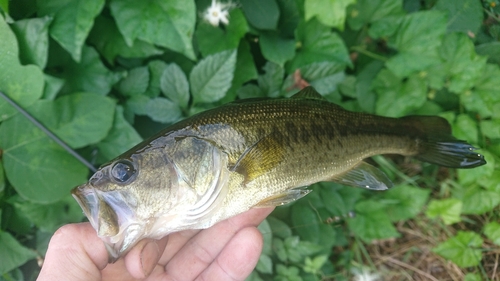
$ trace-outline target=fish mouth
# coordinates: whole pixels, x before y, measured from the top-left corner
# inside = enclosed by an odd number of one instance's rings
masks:
[[[104,243],[109,256],[108,261],[112,264],[131,249],[138,241],[142,233],[143,225],[137,222],[131,207],[123,198],[118,191],[108,192],[101,192],[89,184],[86,184],[75,187],[72,191],[73,196],[80,206],[98,235]]]

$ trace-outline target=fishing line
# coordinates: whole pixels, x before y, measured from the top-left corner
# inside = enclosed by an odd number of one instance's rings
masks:
[[[15,102],[2,92],[0,90],[0,96],[6,100],[10,104],[18,111],[22,114],[31,122],[41,130],[53,140],[62,147],[69,153],[78,160],[91,170],[92,172],[96,172],[98,170],[94,166],[76,152],[71,148],[63,141],[53,133],[26,111]]]

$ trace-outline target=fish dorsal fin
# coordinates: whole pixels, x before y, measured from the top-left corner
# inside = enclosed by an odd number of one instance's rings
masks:
[[[273,133],[262,138],[245,151],[238,160],[232,170],[239,173],[244,176],[245,180],[244,181],[245,184],[268,172],[283,161],[285,149],[281,143],[273,137]]]
[[[350,170],[346,172],[336,176],[330,179],[330,180],[341,184],[353,186],[366,188],[372,190],[386,190],[393,186],[392,182],[388,178],[385,173],[384,173],[377,168],[365,162],[362,162]]]
[[[302,187],[300,188],[291,189],[284,191],[284,192],[274,196],[269,197],[258,203],[255,207],[271,207],[284,205],[290,203],[303,197],[312,191],[313,190],[308,190],[304,188],[306,187]]]
[[[327,100],[317,92],[312,86],[307,86],[309,87],[306,87],[292,96],[291,98],[298,99],[303,98],[308,99]]]

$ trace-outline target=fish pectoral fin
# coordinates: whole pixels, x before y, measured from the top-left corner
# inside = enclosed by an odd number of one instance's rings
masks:
[[[377,168],[365,162],[362,162],[350,170],[346,172],[336,176],[330,179],[330,181],[336,182],[341,184],[353,186],[366,188],[372,190],[386,190],[392,187],[393,185],[387,175]]]
[[[272,134],[270,134],[259,140],[245,151],[237,162],[232,170],[244,176],[244,182],[245,184],[268,172],[282,162],[284,157],[285,149],[282,144],[275,139]]]
[[[308,190],[304,188],[299,188],[291,189],[279,194],[265,199],[254,206],[255,207],[271,207],[284,205],[292,202],[303,197],[312,191],[313,190]]]

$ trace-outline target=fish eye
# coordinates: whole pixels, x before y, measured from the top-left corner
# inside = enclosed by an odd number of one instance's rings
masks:
[[[136,173],[136,170],[132,162],[128,160],[120,160],[116,162],[115,162],[112,168],[111,169],[111,175],[114,180],[119,183],[125,183],[129,182],[133,178]]]

